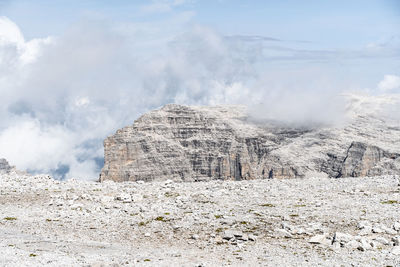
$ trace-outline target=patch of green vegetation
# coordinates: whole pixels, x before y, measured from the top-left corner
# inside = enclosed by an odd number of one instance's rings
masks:
[[[222,232],[223,230],[223,228],[217,228],[215,231],[218,233]]]
[[[157,221],[165,221],[164,217],[163,216],[159,216],[154,219]]]
[[[180,194],[175,192],[167,192],[163,195],[165,195],[165,197],[176,197],[180,196]]]
[[[245,225],[249,223],[246,221],[240,221],[240,224]]]
[[[130,216],[136,216],[140,213],[130,213]]]
[[[388,200],[386,201],[382,201],[379,203],[384,204],[396,204],[400,203],[396,200]]]
[[[298,204],[294,205],[294,207],[306,207],[306,205],[304,204]]]
[[[298,217],[300,215],[296,214],[291,214],[288,216],[294,217]]]
[[[171,214],[169,212],[165,212],[164,215],[168,215],[167,216]]]
[[[216,219],[218,219],[222,218],[222,215],[214,215]]]
[[[144,262],[150,262],[152,260],[148,259],[144,259]]]
[[[48,218],[46,220],[47,222],[51,222],[52,220]]]
[[[15,247],[17,245],[13,244],[8,244],[9,247]]]
[[[29,257],[36,257],[38,255],[36,254],[33,253],[29,254]]]
[[[265,203],[260,205],[262,207],[274,207],[276,206],[270,203]]]
[[[15,217],[5,217],[4,220],[11,221],[17,220],[17,218]]]
[[[140,226],[144,226],[149,222],[144,222],[142,221],[137,224]]]

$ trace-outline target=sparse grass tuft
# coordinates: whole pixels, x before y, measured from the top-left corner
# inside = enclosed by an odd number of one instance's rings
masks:
[[[266,204],[262,204],[259,206],[264,207],[274,207],[276,206],[270,203],[264,203]]]
[[[29,254],[29,257],[36,257],[38,255],[36,254],[33,253]]]
[[[379,203],[384,204],[396,204],[400,203],[396,200],[388,200],[386,201],[382,201]]]
[[[15,217],[5,217],[4,220],[11,221],[17,220],[17,218]]]

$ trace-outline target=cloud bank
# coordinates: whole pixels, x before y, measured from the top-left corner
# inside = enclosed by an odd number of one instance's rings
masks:
[[[121,127],[131,124],[141,114],[151,109],[170,103],[205,105],[228,104],[247,104],[256,120],[274,120],[301,125],[334,123],[341,120],[344,100],[338,97],[344,88],[326,69],[305,64],[300,66],[267,65],[270,59],[290,56],[291,52],[279,50],[278,54],[272,54],[265,42],[279,42],[273,38],[262,38],[226,37],[208,28],[188,23],[191,14],[183,13],[173,19],[156,23],[119,23],[97,20],[83,20],[70,27],[68,31],[57,36],[36,39],[27,41],[16,24],[2,16],[0,21],[0,157],[5,157],[20,169],[26,169],[32,172],[50,172],[58,178],[96,179],[103,163],[103,139]],[[378,86],[381,91],[394,90],[398,85],[397,76],[386,76]],[[154,11],[159,6],[180,5],[187,1],[156,1],[148,8]],[[299,56],[297,51],[293,56]]]

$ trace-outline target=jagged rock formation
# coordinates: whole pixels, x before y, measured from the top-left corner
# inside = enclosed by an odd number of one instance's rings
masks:
[[[9,164],[6,159],[4,159],[0,158],[0,174],[6,174],[12,172],[10,171],[15,171],[15,167],[9,165]]]
[[[383,120],[370,114],[357,115],[348,123],[339,127],[301,127],[295,128],[272,123],[255,123],[247,116],[245,108],[241,106],[193,107],[171,104],[143,115],[131,126],[118,130],[116,134],[107,138],[104,142],[105,154],[105,164],[100,176],[100,180],[128,181],[143,180],[147,181],[171,179],[185,181],[196,181],[216,179],[231,180],[306,177],[304,176],[349,177],[389,174],[400,174],[400,129],[398,121]]]

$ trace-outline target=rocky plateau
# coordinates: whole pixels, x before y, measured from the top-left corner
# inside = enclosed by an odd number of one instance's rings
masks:
[[[29,176],[13,173],[0,174],[0,266],[258,266],[400,266],[400,188],[398,176],[385,176],[334,179],[320,178],[266,179],[231,181],[214,180],[199,182],[154,181],[147,183],[142,181],[118,183],[113,181],[97,182],[86,182],[77,180],[59,181],[45,175]]]

